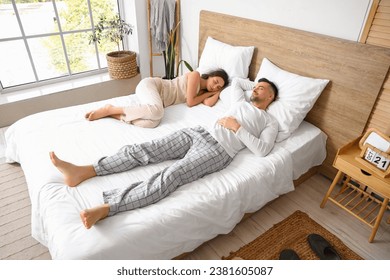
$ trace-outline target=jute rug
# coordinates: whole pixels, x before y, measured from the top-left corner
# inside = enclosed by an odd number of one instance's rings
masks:
[[[305,213],[300,211],[297,211],[282,221],[276,224],[271,228],[253,241],[239,249],[238,251],[230,253],[230,255],[223,259],[228,259],[239,258],[249,260],[277,260],[281,251],[285,249],[291,249],[295,251],[302,260],[312,260],[319,259],[315,253],[311,249],[306,237],[312,233],[318,234],[325,238],[333,247],[338,252],[342,259],[353,260],[361,260],[362,258],[350,249],[338,238],[313,220]]]

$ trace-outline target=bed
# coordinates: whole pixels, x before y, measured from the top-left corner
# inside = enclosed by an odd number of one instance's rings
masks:
[[[255,78],[265,57],[292,73],[311,77],[323,78],[329,81],[314,101],[305,120],[301,121],[288,137],[277,142],[269,155],[263,158],[256,157],[247,150],[241,151],[227,168],[181,187],[168,197],[148,207],[121,213],[101,221],[88,231],[84,228],[79,217],[80,210],[102,204],[102,191],[123,186],[145,178],[171,163],[167,162],[134,169],[128,172],[87,180],[75,188],[70,188],[63,183],[62,176],[49,160],[48,152],[53,150],[62,158],[77,164],[89,164],[102,156],[112,154],[125,144],[147,141],[185,127],[199,125],[208,126],[227,110],[227,102],[223,98],[212,108],[201,105],[190,108],[182,104],[168,107],[161,125],[154,129],[143,129],[110,119],[88,122],[83,117],[86,112],[108,103],[121,106],[138,101],[134,95],[39,113],[20,120],[11,126],[6,133],[7,148],[6,157],[9,162],[19,162],[25,174],[32,205],[32,236],[49,248],[52,259],[170,259],[192,250],[218,235],[230,232],[246,213],[253,213],[279,196],[294,190],[294,181],[299,179],[315,166],[320,166],[324,170],[331,170],[329,160],[344,137],[359,135],[363,129],[389,66],[389,53],[381,49],[259,22],[205,11],[201,11],[200,20],[199,47],[200,60],[209,37],[234,46],[253,46],[253,52],[247,74],[250,79]],[[360,105],[359,118],[347,119],[351,112],[344,112],[342,117],[330,113],[341,100],[348,109]],[[371,55],[362,57],[358,62],[338,56],[336,60],[326,47],[337,45],[338,51],[351,52],[352,58],[363,52]],[[362,89],[355,86],[356,81],[351,82],[358,72],[365,82]],[[345,67],[344,77],[340,79],[340,65]],[[226,27],[226,33],[220,34],[220,24]],[[280,34],[285,34],[285,42],[280,41]],[[342,140],[336,138],[344,130]],[[354,90],[354,98],[347,97]],[[348,126],[352,131],[339,128]]]

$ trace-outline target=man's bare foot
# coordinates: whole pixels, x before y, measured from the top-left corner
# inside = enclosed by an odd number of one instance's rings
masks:
[[[52,162],[55,167],[64,175],[64,179],[65,183],[66,184],[71,187],[77,186],[79,184],[83,181],[92,177],[96,176],[96,173],[93,167],[94,166],[78,166],[68,162],[62,160],[57,157],[54,152],[50,152],[49,154]]]
[[[87,119],[90,121],[97,120],[102,118],[107,117],[111,115],[110,108],[114,107],[113,106],[109,104],[106,105],[96,110],[91,111],[86,114],[85,117]]]
[[[80,212],[80,217],[84,225],[87,229],[89,229],[99,221],[107,217],[110,209],[108,204],[103,204],[103,205],[88,209],[86,209]]]

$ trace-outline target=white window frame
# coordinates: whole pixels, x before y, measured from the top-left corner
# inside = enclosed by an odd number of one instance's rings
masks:
[[[0,95],[21,90],[53,84],[61,82],[68,81],[103,73],[107,73],[107,67],[101,67],[97,43],[95,43],[95,51],[97,60],[98,68],[94,70],[73,74],[70,67],[68,59],[66,61],[68,72],[67,76],[58,77],[45,80],[39,80],[38,76],[32,55],[28,45],[27,40],[33,38],[40,38],[55,35],[60,35],[63,50],[66,58],[68,58],[66,47],[64,39],[64,35],[83,32],[91,32],[95,24],[93,20],[90,0],[87,0],[91,22],[92,27],[89,29],[83,29],[75,31],[62,31],[61,22],[57,21],[59,32],[33,35],[26,35],[24,31],[20,16],[17,7],[15,0],[11,0],[12,4],[19,27],[22,35],[17,37],[12,37],[4,39],[0,39],[0,42],[4,42],[18,40],[23,40],[34,75],[35,81],[25,84],[13,86],[4,89],[0,79]],[[118,9],[120,16],[124,19],[125,12],[124,11],[124,0],[117,0]],[[52,0],[55,16],[59,18],[56,1]],[[124,47],[128,46],[127,38],[124,38],[123,43]]]

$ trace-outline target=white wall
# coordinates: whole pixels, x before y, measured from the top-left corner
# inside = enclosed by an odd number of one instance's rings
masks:
[[[198,44],[199,12],[202,10],[208,10],[267,22],[313,32],[350,40],[358,41],[372,0],[210,0],[181,0],[181,14],[182,58],[186,60],[195,68],[198,62]],[[137,36],[139,47],[139,62],[142,77],[149,76],[149,57],[148,38],[146,12],[146,0],[125,0],[126,5],[132,2],[137,13],[137,28],[138,32]],[[161,68],[156,71],[163,73]]]
[[[124,17],[125,21],[130,24],[134,27],[133,30],[132,34],[129,36],[129,40],[124,42],[125,44],[125,48],[135,52],[139,54],[139,39],[138,41],[139,33],[139,26],[143,26],[148,23],[147,22],[143,23],[141,21],[140,25],[137,21],[137,15],[142,15],[147,12],[142,10],[138,11],[137,11],[135,3],[136,0],[122,0],[118,2],[121,7],[121,11],[124,11],[122,15],[120,16]]]

